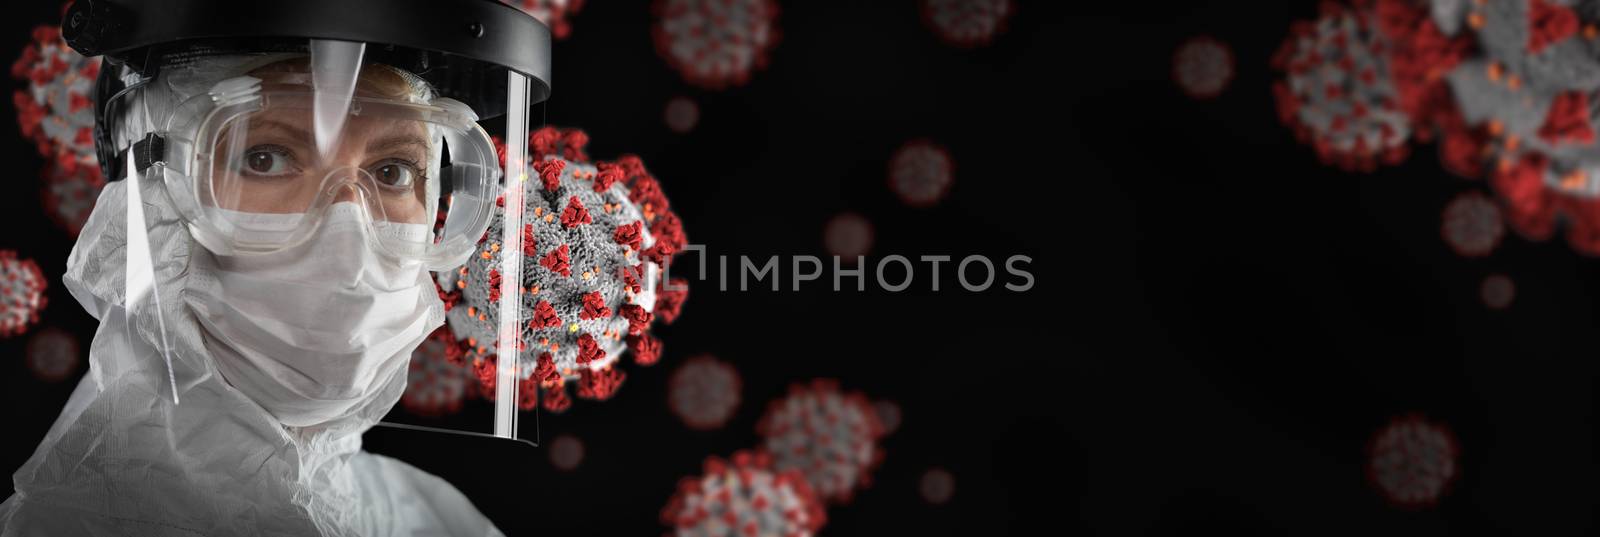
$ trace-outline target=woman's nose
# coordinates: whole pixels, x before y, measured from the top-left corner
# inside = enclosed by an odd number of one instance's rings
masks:
[[[333,187],[332,198],[332,203],[347,202],[360,202],[360,194],[355,184],[351,182],[342,182]]]

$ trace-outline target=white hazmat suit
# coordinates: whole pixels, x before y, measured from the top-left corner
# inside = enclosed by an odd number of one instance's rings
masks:
[[[404,391],[411,348],[440,323],[438,297],[430,286],[418,286],[414,317],[386,336],[385,356],[356,375],[364,384],[336,401],[338,408],[320,408],[316,400],[294,401],[297,392],[260,360],[273,349],[236,349],[239,340],[218,327],[245,324],[244,330],[261,329],[263,309],[223,307],[206,296],[216,285],[258,284],[270,266],[245,275],[196,243],[159,181],[126,179],[107,185],[69,257],[64,283],[73,296],[101,323],[90,346],[90,367],[34,454],[13,476],[15,493],[0,506],[0,536],[138,535],[143,536],[285,536],[502,535],[455,487],[406,463],[361,451],[361,436],[391,409]],[[161,125],[173,104],[224,76],[235,76],[251,61],[221,60],[192,69],[172,71],[144,90],[127,116],[120,140],[136,139],[152,125]],[[130,237],[128,195],[137,194],[148,232],[149,266],[128,270]],[[150,279],[154,292],[127,306],[128,275]],[[315,417],[313,426],[289,426],[277,414]],[[169,349],[172,380],[162,348]]]

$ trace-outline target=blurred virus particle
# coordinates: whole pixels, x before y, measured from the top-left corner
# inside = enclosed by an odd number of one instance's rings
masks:
[[[1273,68],[1284,72],[1284,79],[1275,83],[1273,88],[1280,120],[1293,129],[1300,140],[1311,145],[1323,162],[1350,171],[1372,171],[1378,163],[1393,164],[1406,158],[1411,133],[1410,118],[1399,108],[1400,94],[1390,76],[1388,61],[1385,53],[1390,44],[1374,26],[1371,13],[1332,2],[1324,2],[1320,17],[1314,22],[1298,21],[1291,28],[1290,34],[1273,58]]]
[[[447,327],[441,327],[428,337],[413,352],[409,367],[407,387],[401,398],[401,403],[408,412],[417,416],[434,418],[458,413],[468,393],[472,376],[462,356],[463,351]]]
[[[742,85],[748,82],[754,70],[765,67],[770,49],[777,44],[780,35],[775,23],[780,11],[774,0],[656,0],[652,7],[656,18],[652,31],[657,51],[689,84],[709,90],[719,90]]]
[[[1007,21],[1015,11],[1013,0],[921,0],[920,9],[924,23],[939,39],[948,45],[965,48],[985,46],[993,42],[1004,30]]]
[[[31,325],[38,322],[40,312],[48,302],[45,293],[47,282],[36,262],[31,259],[19,258],[14,250],[0,250],[0,338],[16,336],[26,332]]]
[[[477,253],[461,269],[439,273],[438,282],[452,306],[446,316],[451,331],[461,340],[484,393],[492,397],[496,365],[495,350],[500,299],[508,298],[520,301],[519,370],[519,407],[531,410],[536,403],[555,413],[571,407],[565,384],[575,382],[578,398],[608,400],[626,379],[617,361],[626,348],[637,365],[652,365],[659,359],[662,343],[647,331],[654,319],[669,323],[676,319],[687,293],[685,280],[662,281],[663,268],[683,247],[687,239],[660,186],[635,156],[625,156],[613,162],[591,162],[583,150],[588,138],[582,131],[547,127],[529,135],[530,179],[525,182],[522,237],[523,271],[519,297],[500,297],[502,217],[497,212]]]
[[[1509,307],[1515,298],[1515,285],[1511,278],[1503,274],[1491,274],[1484,279],[1480,286],[1480,298],[1486,307],[1492,310],[1503,310]]]
[[[731,365],[712,356],[701,354],[688,359],[674,371],[669,380],[668,401],[670,410],[690,429],[705,431],[722,428],[741,404],[742,383],[738,371]]]
[[[23,136],[36,144],[41,154],[47,157],[62,153],[86,157],[92,162],[95,157],[93,141],[94,114],[91,98],[92,86],[99,72],[100,60],[85,57],[68,47],[60,35],[60,27],[44,25],[34,28],[32,39],[12,66],[12,78],[27,82],[27,88],[15,91],[13,98]]]
[[[67,380],[78,370],[82,361],[81,349],[78,340],[73,335],[62,329],[55,327],[47,327],[34,334],[29,340],[25,350],[27,366],[37,379],[49,383],[55,383]]]
[[[887,436],[897,431],[900,426],[902,419],[902,412],[900,406],[892,400],[878,400],[872,405],[876,413],[881,426],[883,435]]]
[[[673,132],[681,134],[691,131],[696,125],[699,119],[699,108],[695,101],[687,97],[678,96],[668,101],[664,113],[664,122]]]
[[[774,470],[771,459],[765,453],[740,451],[727,460],[712,456],[705,461],[703,475],[684,478],[661,514],[662,522],[673,528],[671,535],[682,537],[782,536],[787,537],[806,537],[814,535],[827,522],[824,507],[798,472]]]
[[[47,161],[41,171],[40,176],[43,187],[41,191],[42,202],[47,216],[70,235],[75,236],[80,232],[95,204],[99,194],[105,184],[100,167],[92,161],[86,163],[73,159]]]
[[[1172,76],[1178,87],[1191,98],[1198,100],[1206,100],[1215,98],[1225,91],[1234,77],[1235,61],[1231,49],[1225,44],[1209,36],[1198,36],[1191,38],[1180,44],[1174,55]]]
[[[824,230],[824,245],[829,254],[839,258],[842,265],[853,266],[859,258],[870,252],[874,238],[873,226],[864,216],[851,212],[845,212],[832,217],[826,224]]]
[[[1499,244],[1505,232],[1500,210],[1492,199],[1476,191],[1470,191],[1458,195],[1447,204],[1443,212],[1441,232],[1445,241],[1457,255],[1467,258],[1478,258],[1487,256],[1492,253]]]
[[[26,82],[26,88],[17,90],[12,96],[22,136],[33,142],[46,161],[42,177],[47,188],[42,190],[47,214],[59,225],[74,236],[82,227],[104,181],[98,164],[92,135],[94,123],[91,91],[100,67],[99,58],[87,58],[70,49],[60,37],[58,26],[39,26],[33,31],[32,40],[12,66],[12,77]]]
[[[1384,500],[1394,506],[1407,509],[1427,508],[1437,504],[1458,476],[1458,463],[1459,449],[1453,434],[1445,425],[1431,422],[1416,414],[1395,417],[1371,438],[1368,447],[1367,476]]]
[[[1520,235],[1534,241],[1548,240],[1564,224],[1567,240],[1577,252],[1600,256],[1600,145],[1596,138],[1596,114],[1591,104],[1600,85],[1600,57],[1592,54],[1600,14],[1591,3],[1536,0],[1506,0],[1468,3],[1461,9],[1434,15],[1445,20],[1462,20],[1463,34],[1470,34],[1484,54],[1467,60],[1449,74],[1449,82],[1460,108],[1461,130],[1477,137],[1479,155],[1487,155],[1488,175],[1495,192],[1505,200],[1508,225]]]
[[[552,37],[557,40],[566,39],[571,33],[571,26],[568,19],[576,15],[583,6],[585,0],[515,0],[512,4],[545,24],[550,30]]]
[[[954,493],[954,477],[950,472],[942,468],[934,467],[924,472],[919,483],[919,492],[924,501],[932,505],[944,505],[950,501]]]
[[[945,148],[927,140],[913,140],[900,147],[890,159],[888,174],[889,187],[902,202],[911,207],[924,208],[936,205],[945,197],[952,185],[954,172],[953,161]]]
[[[879,444],[883,430],[872,404],[860,392],[843,393],[834,380],[818,379],[808,384],[795,384],[786,398],[772,402],[758,424],[757,431],[764,439],[764,449],[773,456],[778,470],[798,470],[823,500],[833,502],[849,502],[856,489],[870,485],[870,474],[884,457]]]
[[[583,443],[576,437],[567,434],[563,434],[555,437],[550,443],[549,456],[552,466],[561,471],[568,472],[575,471],[582,462],[585,452]]]

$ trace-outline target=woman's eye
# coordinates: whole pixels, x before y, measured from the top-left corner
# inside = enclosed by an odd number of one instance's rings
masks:
[[[290,156],[283,150],[271,148],[264,149],[252,149],[244,155],[241,172],[251,176],[277,176],[286,175],[293,170]]]
[[[397,162],[392,162],[378,166],[372,171],[374,178],[380,183],[384,185],[399,188],[410,188],[414,183],[418,174],[414,167],[410,164]]]

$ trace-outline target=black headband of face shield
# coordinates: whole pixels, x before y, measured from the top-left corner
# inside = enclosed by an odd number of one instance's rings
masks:
[[[546,100],[550,92],[550,33],[543,24],[519,9],[491,0],[78,0],[63,15],[62,36],[71,47],[87,56],[105,57],[92,97],[96,115],[94,135],[101,168],[108,180],[120,179],[122,163],[112,140],[111,102],[127,88],[120,75],[124,64],[149,81],[162,70],[196,58],[212,55],[306,52],[312,38],[367,43],[363,61],[390,65],[414,73],[429,83],[438,95],[466,103],[484,120],[505,114],[508,69],[524,74],[529,80],[528,102],[531,106]]]

